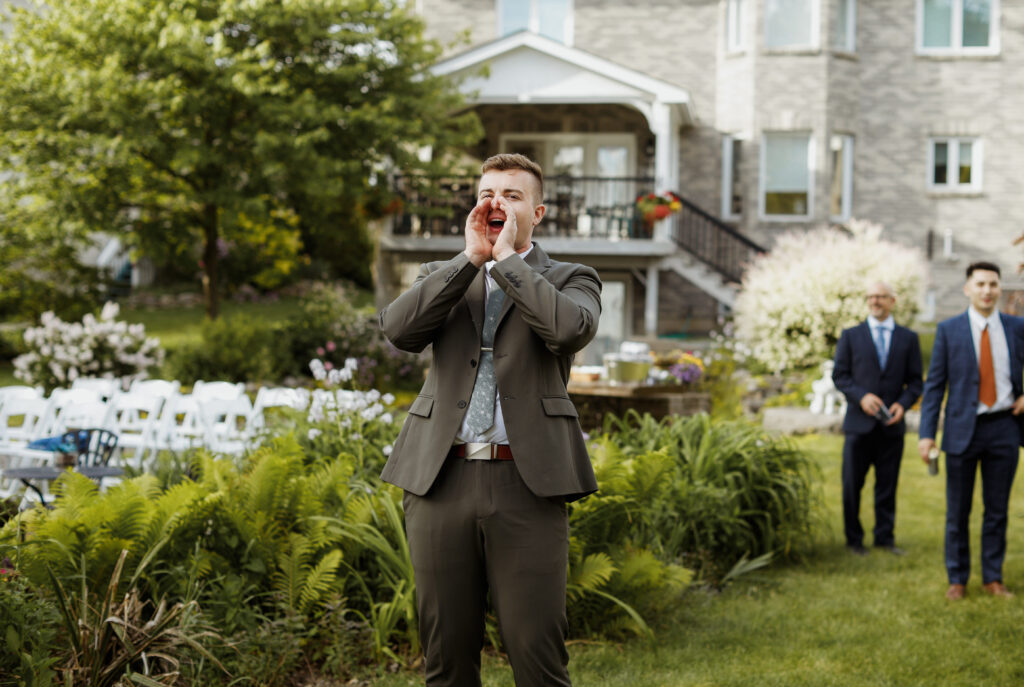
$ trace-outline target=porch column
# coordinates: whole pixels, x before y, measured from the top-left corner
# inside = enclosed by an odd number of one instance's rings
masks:
[[[647,267],[645,300],[644,313],[644,325],[645,335],[649,337],[656,337],[658,329],[659,271],[657,265],[652,265]]]
[[[652,105],[650,121],[655,138],[655,192],[673,191],[679,193],[679,123],[675,108],[661,102],[657,102]],[[654,239],[665,241],[669,240],[670,222],[664,221],[656,223]]]
[[[655,192],[662,192],[668,190],[679,192],[679,125],[678,116],[673,106],[660,102],[652,104],[650,122],[655,138]]]

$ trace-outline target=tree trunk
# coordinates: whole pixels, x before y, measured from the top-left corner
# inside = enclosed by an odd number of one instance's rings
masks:
[[[216,205],[208,204],[204,207],[204,228],[203,273],[202,280],[207,319],[214,320],[219,316],[219,291],[217,277],[219,260],[218,245],[218,209]]]

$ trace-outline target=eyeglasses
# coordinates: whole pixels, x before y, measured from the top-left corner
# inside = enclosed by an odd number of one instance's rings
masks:
[[[892,296],[885,294],[870,294],[866,296],[866,300],[884,300],[891,299]]]

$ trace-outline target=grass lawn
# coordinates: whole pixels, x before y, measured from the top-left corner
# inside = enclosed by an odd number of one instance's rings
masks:
[[[974,571],[965,601],[950,603],[944,599],[946,581],[942,555],[944,508],[944,476],[930,477],[915,453],[917,436],[908,434],[897,504],[896,542],[908,552],[903,558],[879,550],[864,558],[847,553],[841,531],[840,472],[841,436],[802,437],[798,443],[814,455],[822,468],[826,523],[816,550],[803,562],[779,565],[739,579],[721,593],[689,591],[685,611],[657,631],[656,639],[615,644],[570,646],[573,682],[581,687],[642,687],[808,685],[874,686],[883,685],[1024,685],[1024,487],[1018,478],[1012,498],[1004,582],[1019,595],[1011,600],[987,598],[980,591],[978,552],[980,496],[976,496],[971,540]],[[511,671],[500,659],[485,657],[483,685],[513,687]],[[372,683],[385,687],[423,684],[417,676],[406,673],[387,676]],[[868,477],[861,519],[868,533],[873,525],[871,489],[873,475]]]

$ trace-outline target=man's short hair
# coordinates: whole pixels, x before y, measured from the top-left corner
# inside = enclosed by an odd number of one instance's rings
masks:
[[[970,264],[966,269],[966,276],[969,280],[974,271],[982,270],[995,272],[1001,278],[1001,274],[999,266],[991,262],[985,261],[977,261]]]
[[[483,162],[481,168],[481,175],[490,171],[505,171],[518,169],[526,171],[535,177],[537,181],[539,199],[542,203],[544,199],[543,176],[541,166],[524,155],[516,153],[504,153],[492,156]]]

